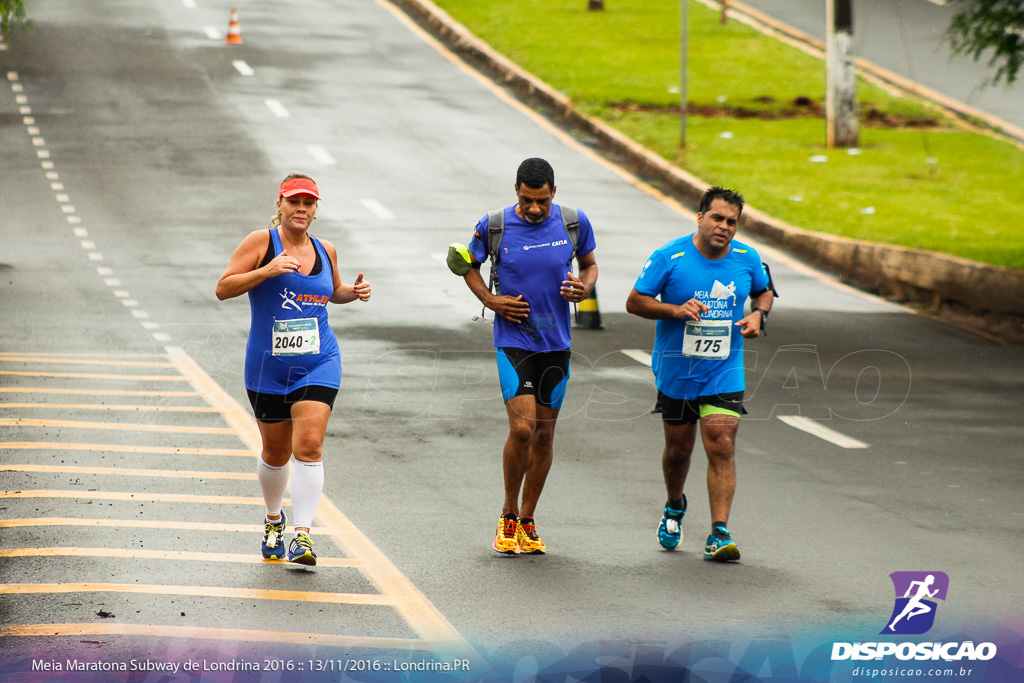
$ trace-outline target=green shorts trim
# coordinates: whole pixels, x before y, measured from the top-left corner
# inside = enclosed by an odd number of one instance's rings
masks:
[[[740,418],[741,414],[736,411],[730,410],[716,406],[705,404],[699,405],[699,413],[701,418],[713,415],[725,415]]]

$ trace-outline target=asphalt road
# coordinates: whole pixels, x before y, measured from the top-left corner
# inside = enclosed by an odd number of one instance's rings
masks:
[[[680,552],[661,552],[655,532],[663,502],[660,425],[648,414],[655,395],[649,369],[622,350],[651,351],[653,325],[624,314],[624,298],[651,250],[692,228],[692,219],[455,65],[383,5],[363,0],[320,0],[240,8],[244,46],[222,45],[230,5],[199,0],[189,5],[128,0],[51,0],[34,8],[37,29],[0,56],[0,203],[4,218],[0,236],[0,460],[5,468],[0,525],[0,673],[19,673],[36,660],[97,660],[309,662],[473,657],[474,675],[513,680],[575,653],[584,658],[684,651],[691,661],[738,657],[763,645],[873,638],[892,610],[894,570],[946,571],[956,591],[942,607],[941,635],[992,632],[1020,617],[1022,528],[1019,395],[1024,353],[868,297],[763,247],[781,292],[768,336],[748,345],[748,410],[738,443],[739,487],[730,524],[744,556],[735,567],[706,564],[699,555],[709,522],[699,450],[687,488],[691,507]],[[324,447],[328,481],[316,535],[323,563],[314,571],[254,562],[261,512],[250,453],[252,428],[235,408],[246,403],[241,373],[249,313],[244,299],[217,302],[213,287],[240,238],[267,223],[280,178],[295,169],[310,171],[325,194],[314,233],[337,244],[343,280],[364,272],[375,288],[372,302],[332,308],[346,375]],[[596,226],[603,329],[576,332],[571,384],[556,439],[556,459],[537,517],[550,553],[542,557],[501,558],[489,548],[501,503],[500,452],[506,429],[487,323],[470,321],[480,307],[437,258],[451,241],[468,241],[474,222],[489,209],[513,202],[514,171],[521,159],[538,154],[553,162],[560,201],[584,208]],[[847,448],[791,426],[793,415],[867,446]]]
[[[945,33],[957,11],[954,3],[938,3],[931,0],[856,0],[853,4],[855,54],[886,69],[1019,127],[1024,126],[1024,89],[1020,81],[1012,85],[987,86],[995,72],[995,67],[988,67],[989,54],[976,61],[969,56],[953,56]],[[821,0],[743,0],[747,4],[820,40],[824,40],[826,27],[826,4]]]

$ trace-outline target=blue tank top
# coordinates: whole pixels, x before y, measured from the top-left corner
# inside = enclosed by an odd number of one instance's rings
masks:
[[[266,280],[248,292],[251,311],[250,331],[246,350],[245,385],[247,389],[261,393],[286,394],[308,385],[317,385],[339,389],[341,374],[341,358],[336,338],[328,323],[327,305],[334,291],[332,264],[319,240],[310,236],[322,266],[317,274],[285,273]],[[282,250],[278,229],[269,229],[270,238],[275,258]]]

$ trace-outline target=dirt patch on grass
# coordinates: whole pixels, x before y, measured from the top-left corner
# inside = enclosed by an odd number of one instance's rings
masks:
[[[710,104],[688,103],[687,114],[709,118],[725,118],[775,120],[799,118],[825,118],[824,103],[802,96],[785,103],[778,103],[771,96],[759,96],[753,101],[766,107],[764,109],[740,106],[732,106],[722,103]],[[925,118],[907,117],[883,112],[872,106],[862,104],[859,113],[862,125],[874,128],[913,128],[938,130],[946,128],[937,119],[929,117]],[[610,103],[606,106],[618,111],[633,113],[671,113],[678,110],[678,105],[658,105],[624,101]]]

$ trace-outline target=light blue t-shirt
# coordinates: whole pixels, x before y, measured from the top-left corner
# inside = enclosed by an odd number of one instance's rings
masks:
[[[658,319],[656,325],[656,333],[652,364],[658,390],[671,398],[691,400],[703,396],[743,391],[745,387],[743,359],[743,338],[738,327],[731,325],[744,317],[744,305],[751,292],[761,292],[767,289],[769,280],[759,256],[753,248],[735,240],[731,241],[730,250],[722,259],[711,260],[700,254],[693,242],[693,234],[674,240],[657,249],[648,260],[634,286],[639,293],[659,298],[664,303],[681,305],[694,298],[709,306],[710,310],[702,315],[702,320],[731,320],[730,352],[727,358],[715,359],[683,356],[683,349],[686,321],[678,319]]]
[[[569,262],[572,250],[562,219],[560,205],[553,204],[549,217],[542,223],[535,224],[525,221],[516,214],[514,206],[504,208],[504,229],[498,266],[498,275],[501,295],[521,296],[530,304],[530,315],[521,323],[512,323],[495,315],[494,332],[494,346],[519,348],[531,351],[545,352],[570,349],[571,343],[571,326],[570,305],[560,294],[561,286],[571,268]],[[468,249],[481,264],[488,260],[488,217],[486,214],[478,223]],[[594,250],[596,245],[590,221],[582,211],[578,211],[579,233],[576,256],[585,256]]]

